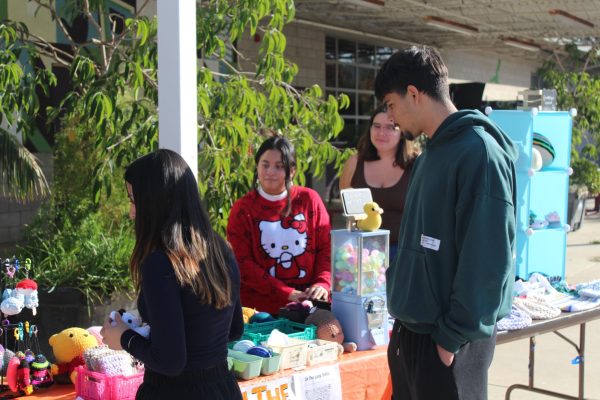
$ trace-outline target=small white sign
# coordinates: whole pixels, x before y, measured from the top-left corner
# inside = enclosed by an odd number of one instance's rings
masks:
[[[438,239],[421,234],[421,239],[420,243],[422,247],[437,251],[439,250],[440,243],[441,243],[439,239]]]
[[[384,345],[385,343],[385,333],[383,328],[374,328],[370,330],[370,332],[376,345]]]
[[[298,400],[342,400],[341,378],[338,365],[333,365],[316,369],[311,369],[303,373],[298,373],[293,375],[294,389]]]

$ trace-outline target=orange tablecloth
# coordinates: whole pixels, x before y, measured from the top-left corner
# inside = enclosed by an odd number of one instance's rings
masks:
[[[392,397],[388,382],[389,372],[386,353],[386,347],[382,346],[373,350],[363,351],[343,355],[337,362],[340,371],[343,397],[344,400],[388,400]],[[40,399],[69,400],[74,400],[76,396],[72,385],[55,385],[50,388],[34,392],[35,393],[22,399],[36,400]],[[253,385],[257,383],[292,375],[295,370],[286,370],[270,376],[263,376],[247,381],[240,381],[240,386]],[[320,364],[310,368],[318,368],[327,364]]]
[[[372,350],[362,351],[343,355],[337,362],[340,371],[343,400],[376,400],[383,399],[387,400],[391,399],[391,388],[388,387],[388,382],[389,370],[387,360],[387,346],[382,346]],[[289,369],[269,376],[261,376],[248,381],[240,381],[240,387],[254,385],[257,383],[273,380],[294,374],[294,370]],[[335,363],[326,363],[317,365],[309,368],[317,368]]]

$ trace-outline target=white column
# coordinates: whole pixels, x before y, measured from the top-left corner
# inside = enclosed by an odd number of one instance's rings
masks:
[[[158,79],[159,127],[159,147],[173,150],[177,152],[185,159],[197,178],[197,86],[196,73],[197,69],[196,32],[196,0],[157,0],[158,31]]]

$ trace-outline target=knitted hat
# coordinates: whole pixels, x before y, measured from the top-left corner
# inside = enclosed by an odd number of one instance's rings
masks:
[[[344,341],[344,334],[341,325],[332,312],[322,309],[316,309],[305,319],[305,324],[311,324],[317,326],[317,338],[324,340],[333,341],[342,344]]]
[[[513,300],[513,304],[520,309],[530,315],[533,320],[540,320],[554,318],[561,314],[561,309],[550,304],[546,299],[541,296],[531,294],[526,297],[515,297]]]
[[[497,329],[500,331],[506,331],[522,329],[532,324],[532,320],[531,316],[517,307],[513,304],[509,315],[503,318],[497,322]]]
[[[579,284],[577,285],[577,289],[580,296],[585,297],[596,298],[600,298],[600,280],[596,280],[590,282]]]

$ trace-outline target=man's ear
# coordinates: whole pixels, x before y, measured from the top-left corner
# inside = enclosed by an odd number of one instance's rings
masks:
[[[296,171],[296,168],[295,167],[291,167],[290,170],[290,181],[292,181],[294,179]]]
[[[419,95],[420,94],[418,89],[413,85],[408,85],[407,87],[407,91],[406,95],[415,98],[417,98]]]

